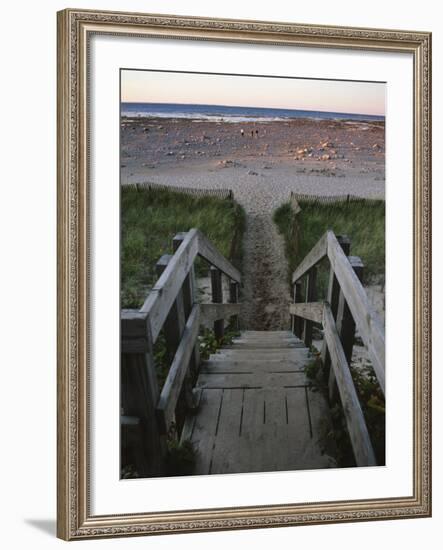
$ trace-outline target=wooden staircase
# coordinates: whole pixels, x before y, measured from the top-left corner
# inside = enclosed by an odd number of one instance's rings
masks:
[[[330,427],[329,410],[324,395],[311,385],[305,374],[305,368],[313,359],[307,347],[289,331],[244,331],[239,338],[234,340],[232,345],[223,347],[206,361],[202,362],[195,390],[199,402],[196,416],[188,416],[182,435],[182,440],[191,440],[196,452],[196,466],[193,474],[216,474],[246,472],[276,471],[335,467],[335,460],[324,452],[324,436]]]

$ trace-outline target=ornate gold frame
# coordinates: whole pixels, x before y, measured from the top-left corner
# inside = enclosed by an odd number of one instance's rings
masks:
[[[418,32],[244,21],[78,10],[58,12],[58,536],[66,540],[97,537],[174,533],[417,517],[431,516],[431,405],[430,400],[431,378],[431,158],[431,33]],[[88,36],[101,33],[189,39],[360,49],[412,53],[414,62],[414,236],[412,244],[414,248],[414,428],[413,495],[409,497],[368,500],[197,510],[178,512],[139,513],[131,515],[91,516],[88,503],[87,411],[88,331],[88,245],[87,90],[86,85]]]

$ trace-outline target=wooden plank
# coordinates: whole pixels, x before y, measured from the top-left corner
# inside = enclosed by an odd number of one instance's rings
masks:
[[[385,341],[383,327],[378,317],[372,307],[369,301],[365,291],[334,235],[330,230],[328,233],[328,256],[345,298],[363,341],[367,347],[370,359],[383,393],[385,392]]]
[[[340,291],[340,287],[333,268],[330,267],[329,282],[326,301],[330,304],[331,310],[335,320],[336,318]],[[330,367],[330,358],[325,340],[323,343],[321,353],[321,358],[325,375],[328,376],[328,373],[333,375],[333,371]],[[348,256],[350,252],[350,239],[344,235],[337,235],[336,237],[338,242],[342,248],[345,255]]]
[[[217,425],[223,393],[222,389],[202,390],[199,406],[199,413],[195,418],[195,422],[192,431],[191,441],[194,447],[196,454],[196,462],[194,472],[195,475],[207,475],[209,472],[216,434]]]
[[[186,417],[180,438],[181,444],[185,441],[191,441],[195,425],[197,414],[188,414]],[[204,390],[194,388],[193,391],[194,397],[194,401],[198,409],[200,406],[202,394]]]
[[[355,334],[356,325],[345,299],[343,292],[340,291],[339,296],[336,319],[336,325],[345,356],[349,364],[351,363]],[[348,257],[350,263],[360,282],[362,281],[363,275],[363,264],[360,258],[355,256]],[[337,388],[333,369],[331,369],[329,375],[329,396],[331,403],[336,398]]]
[[[239,456],[242,451],[239,445],[240,432],[242,421],[242,414],[244,389],[225,389],[223,392],[223,398],[218,421],[215,442],[209,472],[211,474],[231,473],[238,472],[239,462]]]
[[[263,436],[263,463],[260,469],[262,471],[281,471],[288,468],[288,432],[286,422],[286,390],[282,387],[275,388],[267,386],[264,391],[264,413]]]
[[[337,462],[335,457],[330,455],[325,448],[326,442],[325,437],[332,429],[332,424],[329,405],[322,392],[317,387],[306,387],[305,389],[308,406],[310,424],[312,435],[310,449],[311,457],[307,461],[315,464],[314,468],[326,468],[337,467]],[[328,443],[329,452],[335,455],[334,444]]]
[[[268,372],[262,370],[251,373],[246,371],[242,371],[223,373],[200,373],[197,383],[197,388],[257,388],[261,387],[266,388],[287,387],[304,385],[308,383],[305,373],[301,370],[297,370],[281,372]]]
[[[293,361],[278,360],[262,361],[251,360],[243,361],[232,361],[228,359],[224,361],[211,361],[209,360],[202,363],[200,374],[205,374],[239,372],[247,373],[251,374],[261,372],[267,372],[271,373],[276,372],[304,372],[304,367],[307,360]]]
[[[239,283],[241,282],[241,274],[213,245],[206,237],[206,236],[198,230],[198,251],[199,255],[208,261],[213,266],[217,268],[231,279]]]
[[[167,351],[171,358],[174,356],[181,339],[185,324],[185,310],[182,290],[179,290],[175,299],[168,313],[163,326],[163,330],[165,338]],[[163,255],[157,263],[156,268],[157,275],[160,277],[167,267],[173,256],[171,255]]]
[[[243,337],[255,337],[262,338],[280,336],[291,337],[292,335],[291,331],[287,330],[275,331],[259,331],[249,330],[245,330],[240,332]]]
[[[263,471],[266,466],[266,446],[268,443],[265,439],[263,427],[264,423],[265,391],[262,389],[246,389],[244,395],[243,405],[242,426],[240,441],[242,451],[237,458],[238,472],[258,472]]]
[[[293,334],[300,338],[301,338],[302,334],[303,326],[303,322],[302,318],[295,316],[292,317],[292,322],[291,326]],[[300,280],[293,285],[293,300],[294,304],[301,303],[302,301],[302,281]]]
[[[121,353],[143,353],[149,350],[148,349],[147,314],[136,310],[122,309],[120,314],[121,332]]]
[[[317,298],[317,268],[313,267],[308,273],[306,284],[306,298],[305,302],[307,303],[315,301]],[[305,345],[309,348],[312,344],[312,332],[313,326],[312,321],[305,319],[304,318],[303,335],[302,339]]]
[[[203,326],[207,327],[211,327],[214,321],[221,319],[227,319],[232,316],[239,315],[241,310],[241,304],[238,303],[234,304],[228,303],[224,304],[206,303],[200,305],[200,322]]]
[[[186,320],[188,318],[192,310],[192,308],[197,301],[196,298],[196,288],[195,269],[193,264],[189,273],[185,278],[182,288],[183,304],[185,316]],[[197,375],[200,363],[200,358],[199,345],[197,340],[192,353],[190,361],[190,366],[188,378],[194,377]],[[175,253],[186,237],[186,231],[175,235],[173,239],[173,249]],[[188,379],[187,384],[187,390],[186,392],[188,404],[189,404],[190,381]]]
[[[176,297],[192,267],[194,261],[198,251],[197,229],[193,229],[188,232],[186,237],[148,296],[140,311],[148,314],[153,340],[155,342]]]
[[[230,280],[229,287],[229,302],[232,304],[237,304],[238,302],[239,290],[239,283],[238,283],[234,281]],[[232,316],[231,320],[232,326],[233,326],[235,330],[239,330],[239,313],[235,314],[237,315]]]
[[[233,341],[232,345],[227,345],[222,348],[225,350],[230,350],[228,349],[237,350],[260,350],[269,351],[273,350],[275,351],[297,349],[302,349],[306,347],[304,345],[297,342],[292,341],[284,342],[274,342],[270,341],[269,343],[264,342],[258,343],[252,343],[248,341]]]
[[[323,302],[306,302],[304,303],[296,303],[290,304],[289,309],[291,315],[295,315],[314,322],[322,324],[323,314]]]
[[[306,390],[304,386],[299,388],[287,388],[285,391],[287,433],[286,454],[286,470],[291,470],[307,468],[311,469],[317,467],[320,453],[318,448],[314,446],[311,438],[310,421],[306,399]]]
[[[199,306],[195,305],[186,323],[180,343],[178,347],[162,390],[157,406],[157,416],[161,427],[166,433],[174,417],[174,413],[177,402],[189,364],[192,351],[198,335],[199,327]]]
[[[131,439],[132,449],[127,449],[126,453],[135,457],[135,461],[142,470],[137,473],[143,476],[150,476],[157,475],[162,472],[162,461],[164,450],[155,415],[155,407],[158,397],[158,389],[153,364],[148,354],[140,353],[121,354],[121,408],[123,417],[136,417],[140,419],[140,428],[138,440]]]
[[[223,303],[222,273],[217,267],[211,266],[210,271],[211,279],[211,283],[212,303],[219,304]],[[213,322],[213,327],[215,338],[219,341],[223,340],[224,332],[224,319],[218,319]]]
[[[248,360],[254,360],[258,362],[263,361],[267,361],[271,359],[288,361],[306,359],[310,357],[310,353],[308,349],[304,348],[293,348],[281,350],[277,349],[260,349],[260,353],[258,355],[255,350],[245,349],[239,349],[234,347],[230,349],[222,348],[216,353],[211,355],[210,359],[215,361],[227,359],[243,361]]]
[[[365,421],[346,358],[341,344],[332,313],[328,304],[325,304],[323,325],[329,352],[330,353],[332,366],[334,370],[348,430],[356,461],[358,466],[365,466],[376,465],[376,461],[372,446]]]
[[[308,254],[299,265],[293,273],[292,278],[292,283],[294,284],[319,262],[325,257],[327,253],[328,239],[328,233],[325,233],[311,250]]]

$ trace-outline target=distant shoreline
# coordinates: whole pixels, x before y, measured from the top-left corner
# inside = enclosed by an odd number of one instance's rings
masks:
[[[216,121],[223,122],[264,122],[287,121],[296,119],[350,121],[369,122],[384,122],[386,117],[379,115],[332,112],[309,110],[263,108],[215,105],[168,104],[150,103],[137,103],[121,102],[121,118],[163,118]]]

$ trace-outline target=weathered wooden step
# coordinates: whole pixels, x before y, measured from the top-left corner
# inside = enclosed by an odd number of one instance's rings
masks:
[[[253,360],[261,361],[270,359],[281,360],[296,360],[309,359],[311,355],[309,351],[305,348],[277,349],[262,349],[258,350],[248,349],[240,349],[236,348],[228,349],[224,348],[217,353],[210,356],[210,360],[223,360],[228,359],[240,361]]]
[[[200,373],[197,383],[197,388],[201,389],[206,388],[219,389],[234,388],[263,388],[267,389],[274,388],[308,386],[308,381],[304,372],[299,370],[295,370],[292,372],[272,372],[258,371],[253,373],[249,372],[225,373]]]
[[[200,371],[201,374],[205,373],[238,372],[247,372],[251,373],[260,372],[285,372],[304,371],[306,360],[260,360],[235,361],[227,359],[223,361],[214,361],[208,360],[201,364]]]
[[[282,337],[295,336],[289,331],[241,331],[241,335],[243,336],[256,337],[264,338],[269,337]]]
[[[222,348],[225,349],[255,349],[260,350],[265,349],[281,349],[304,348],[304,344],[295,341],[279,342],[272,341],[268,342],[258,342],[238,341],[234,341],[231,345],[227,345]]]

